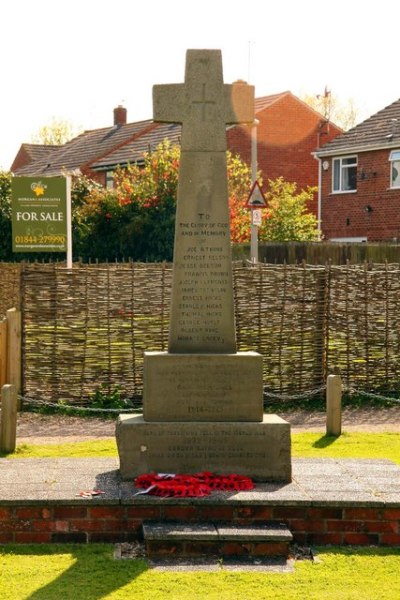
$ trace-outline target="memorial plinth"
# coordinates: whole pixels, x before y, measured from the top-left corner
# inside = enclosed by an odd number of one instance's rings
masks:
[[[120,472],[123,479],[131,479],[140,474],[155,472],[188,474],[201,472],[205,470],[222,474],[235,473],[248,476],[258,481],[291,481],[290,424],[275,415],[265,415],[261,423],[235,422],[173,422],[146,422],[141,415],[122,415],[117,425],[117,436],[119,440],[121,468]],[[132,444],[132,434],[136,440]]]
[[[128,479],[150,472],[190,473],[208,470],[221,474],[231,472],[247,475],[262,481],[291,481],[290,426],[277,415],[263,415],[263,379],[262,356],[254,352],[237,352],[236,345],[226,158],[226,124],[254,122],[254,88],[241,82],[231,85],[223,84],[221,52],[216,50],[188,50],[184,84],[153,86],[154,121],[182,123],[181,153],[177,197],[171,311],[168,352],[146,352],[144,358],[143,416],[119,416],[116,432],[122,478]]]

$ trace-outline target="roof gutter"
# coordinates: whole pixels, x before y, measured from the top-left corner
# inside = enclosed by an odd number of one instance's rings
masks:
[[[347,154],[351,154],[357,152],[362,152],[391,149],[400,147],[400,139],[395,142],[390,143],[385,146],[379,145],[362,145],[351,147],[346,147],[322,150],[319,150],[312,152],[315,158],[334,156],[342,155]]]

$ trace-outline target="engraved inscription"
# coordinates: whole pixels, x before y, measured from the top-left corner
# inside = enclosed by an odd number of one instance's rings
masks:
[[[199,344],[210,342],[217,342],[224,343],[225,339],[221,332],[220,322],[223,317],[224,302],[231,282],[228,266],[231,259],[230,254],[226,252],[226,245],[215,244],[214,240],[223,237],[229,236],[229,228],[228,223],[213,222],[209,213],[198,213],[198,222],[178,222],[177,238],[181,238],[180,242],[182,260],[176,262],[174,267],[179,274],[177,284],[181,290],[181,296],[178,304],[179,314],[178,323],[180,330],[177,340],[189,340]],[[187,240],[186,237],[194,237],[193,241]],[[210,242],[209,237],[213,238]]]
[[[216,459],[223,461],[231,459],[247,462],[264,460],[268,458],[263,441],[267,435],[266,431],[261,428],[252,431],[244,429],[226,429],[218,429],[218,437],[213,429],[196,431],[169,431],[165,433],[160,429],[157,433],[158,443],[154,447],[149,442],[148,449],[151,455],[149,459],[156,458],[179,460],[184,459],[188,456],[199,459],[210,460]],[[154,436],[154,432],[144,432],[144,438]],[[242,445],[240,439],[248,441]],[[159,446],[163,451],[157,450]]]

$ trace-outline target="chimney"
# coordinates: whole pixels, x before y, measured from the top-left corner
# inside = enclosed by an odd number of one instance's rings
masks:
[[[127,109],[125,108],[121,105],[117,106],[119,107],[114,108],[114,125],[117,126],[123,125],[127,123]]]

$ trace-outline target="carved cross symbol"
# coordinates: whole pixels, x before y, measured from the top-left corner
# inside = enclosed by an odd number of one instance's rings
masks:
[[[251,123],[254,118],[254,88],[241,82],[230,85],[223,83],[221,51],[217,50],[188,50],[186,60],[185,84],[154,85],[153,90],[153,99],[154,121],[165,122],[182,123],[182,135],[181,146],[182,150],[213,151],[226,151],[226,124]],[[192,110],[198,105],[202,110]]]
[[[202,99],[200,100],[194,100],[193,99],[192,104],[199,105],[201,106],[201,120],[204,121],[206,120],[206,108],[208,104],[210,105],[214,105],[216,101],[210,100],[206,100],[206,85],[204,82],[202,85]]]

